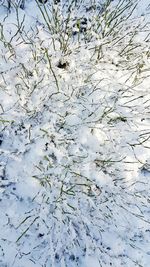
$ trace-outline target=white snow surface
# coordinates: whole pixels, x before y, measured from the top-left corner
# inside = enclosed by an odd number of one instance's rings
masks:
[[[6,7],[6,2],[0,5],[0,165],[0,267],[96,267],[100,266],[127,267],[150,267],[150,54],[149,50],[150,18],[149,0],[136,1],[137,5],[133,13],[118,31],[118,37],[107,34],[111,28],[106,27],[103,37],[100,32],[96,32],[96,24],[102,17],[96,17],[103,5],[98,0],[96,8],[92,7],[96,1],[80,1],[80,6],[73,6],[67,27],[75,32],[71,36],[65,31],[64,22],[67,18],[67,5],[63,2],[55,4],[52,11],[52,0],[43,6],[34,1],[26,1],[24,10],[14,6],[9,13]],[[133,52],[127,51],[129,39],[135,48]],[[48,11],[50,22],[46,18],[47,24],[41,14]],[[79,20],[86,28],[85,32],[80,33]],[[112,10],[117,4],[117,0],[111,3]],[[57,23],[56,17],[61,20]],[[86,16],[87,22],[83,21]],[[136,34],[131,36],[137,30]]]

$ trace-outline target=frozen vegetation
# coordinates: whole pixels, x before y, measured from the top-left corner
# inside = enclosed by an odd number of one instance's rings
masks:
[[[49,0],[43,5],[40,0],[12,1],[10,6],[7,0],[0,0],[0,267],[122,267],[150,267],[150,49],[150,7],[149,0],[92,0],[81,0],[67,1]]]

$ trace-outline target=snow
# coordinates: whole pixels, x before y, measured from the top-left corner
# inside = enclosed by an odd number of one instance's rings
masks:
[[[53,4],[50,0],[45,6],[39,5],[34,1],[26,0],[24,10],[13,7],[9,13],[4,3],[0,3],[0,168],[0,267],[70,267],[81,266],[85,267],[112,266],[149,267],[150,257],[150,153],[150,94],[149,17],[150,8],[147,0],[133,1],[133,4],[138,4],[130,17],[116,28],[113,23],[114,31],[106,24],[103,15],[99,21],[99,14],[103,14],[103,1],[78,1],[70,6],[70,14],[68,18],[68,5],[71,1]],[[115,0],[110,3],[107,15],[119,3],[132,3],[132,1],[123,1]],[[47,11],[49,15],[45,20],[41,13]],[[124,13],[128,16],[129,10]]]

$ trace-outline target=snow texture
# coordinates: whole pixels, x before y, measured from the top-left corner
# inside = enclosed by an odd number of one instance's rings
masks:
[[[1,1],[0,8],[0,267],[96,267],[100,266],[127,267],[149,267],[150,259],[150,86],[150,54],[149,50],[150,38],[150,7],[147,0],[137,1],[110,1],[106,12],[104,3],[100,1],[70,1],[48,1],[44,6],[37,1],[30,1],[26,0],[24,10],[18,7],[17,2],[13,2],[12,8],[8,11],[6,1]],[[111,21],[119,5],[128,6],[124,13],[121,24],[115,19],[115,24]],[[112,9],[113,13],[107,18]]]

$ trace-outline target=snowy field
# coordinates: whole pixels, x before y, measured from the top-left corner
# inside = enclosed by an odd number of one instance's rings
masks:
[[[136,267],[150,267],[150,261],[150,5],[149,0],[113,0],[101,1],[95,0],[57,1],[49,0],[45,5],[39,4],[38,0],[32,1],[26,0],[24,8],[20,8],[18,2],[13,1],[9,11],[6,0],[0,0],[0,267]]]

